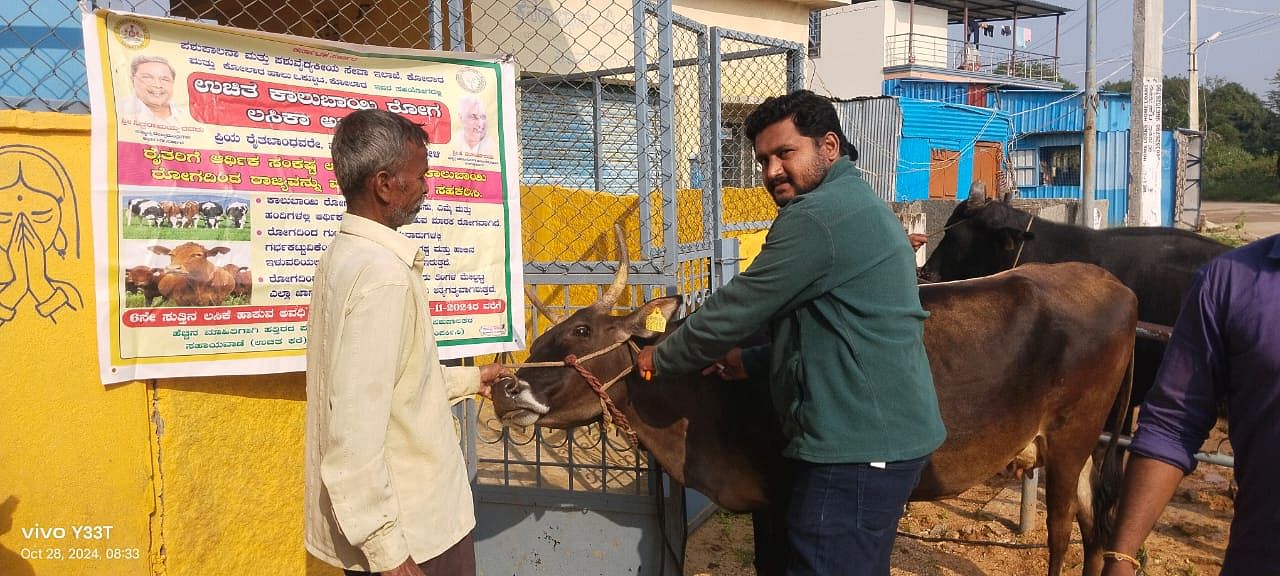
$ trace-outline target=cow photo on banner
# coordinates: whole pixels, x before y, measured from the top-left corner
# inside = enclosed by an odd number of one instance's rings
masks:
[[[336,122],[354,110],[377,108],[397,113],[422,126],[429,140],[428,195],[414,223],[401,231],[422,246],[435,335],[445,359],[520,349],[524,331],[522,310],[518,169],[515,159],[514,65],[497,57],[362,46],[100,10],[84,16],[85,47],[92,93],[92,190],[100,365],[104,384],[142,378],[284,372],[303,370],[310,291],[316,264],[338,230],[346,207],[334,175],[329,145]]]

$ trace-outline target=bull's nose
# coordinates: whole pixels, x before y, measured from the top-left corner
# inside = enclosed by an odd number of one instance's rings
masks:
[[[499,383],[503,391],[508,398],[515,398],[520,392],[520,382],[516,377],[508,375],[499,379]]]

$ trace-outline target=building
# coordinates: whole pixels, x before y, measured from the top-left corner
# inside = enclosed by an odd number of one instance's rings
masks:
[[[810,88],[840,98],[883,95],[883,80],[929,80],[983,86],[1012,86],[1025,88],[1060,89],[1056,32],[1052,54],[1031,51],[1030,32],[1023,24],[1029,19],[1054,17],[1055,23],[1069,9],[1034,0],[854,0],[847,6],[824,10],[812,20],[816,31],[811,33],[810,56],[814,65]]]
[[[884,96],[843,101],[836,104],[845,131],[859,152],[858,168],[879,196],[886,201],[908,201],[930,199],[965,199],[973,182],[983,181],[991,195],[998,190],[1003,150],[1007,148],[1012,132],[1009,114],[996,109],[918,98]]]

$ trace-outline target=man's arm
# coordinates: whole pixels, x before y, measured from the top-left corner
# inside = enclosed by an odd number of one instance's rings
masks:
[[[1178,319],[1155,381],[1140,410],[1137,430],[1130,448],[1131,456],[1126,468],[1124,489],[1120,499],[1116,531],[1110,550],[1134,557],[1162,512],[1182,477],[1196,468],[1194,454],[1202,445],[1216,419],[1215,385],[1227,377],[1225,358],[1228,354],[1221,334],[1214,288],[1207,279],[1212,270],[1211,266],[1197,275],[1180,310]],[[1134,574],[1135,567],[1125,561],[1109,559],[1104,569],[1106,576]]]
[[[493,383],[509,371],[500,364],[494,363],[476,367],[466,366],[442,367],[448,398],[452,401],[456,399],[478,394],[486,397],[490,397],[490,388]]]
[[[440,366],[444,380],[447,396],[450,401],[479,393],[481,388],[481,373],[479,368],[474,366]]]
[[[356,298],[345,319],[334,363],[329,397],[325,399],[329,412],[329,427],[320,468],[322,481],[330,497],[335,517],[344,536],[366,556],[372,572],[395,570],[409,557],[408,544],[398,522],[398,504],[385,459],[385,444],[400,354],[402,349],[406,306],[410,304],[409,288],[406,284],[382,283],[368,288]]]
[[[1116,531],[1110,550],[1136,558],[1140,548],[1164,509],[1184,475],[1181,469],[1159,460],[1132,454],[1126,466],[1125,481],[1118,511]],[[1136,573],[1136,567],[1124,560],[1108,559],[1104,565],[1103,576],[1126,576]]]
[[[748,269],[737,275],[715,293],[671,335],[658,345],[652,361],[658,372],[695,373],[719,358],[769,320],[807,302],[822,292],[820,281],[832,266],[831,234],[824,224],[803,213],[780,216],[767,236],[763,249]]]

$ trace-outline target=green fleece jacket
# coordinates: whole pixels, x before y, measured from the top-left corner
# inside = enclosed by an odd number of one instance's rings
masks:
[[[857,174],[853,164],[843,157],[834,163],[821,185],[781,208],[754,263],[709,297],[705,304],[657,347],[653,361],[658,372],[688,373],[700,370],[767,323],[772,344],[762,350],[744,350],[744,364],[752,375],[768,370],[770,394],[787,442],[784,456],[814,463],[890,462],[931,454],[946,438],[923,342],[923,324],[927,316],[919,301],[913,254],[897,217]]]

